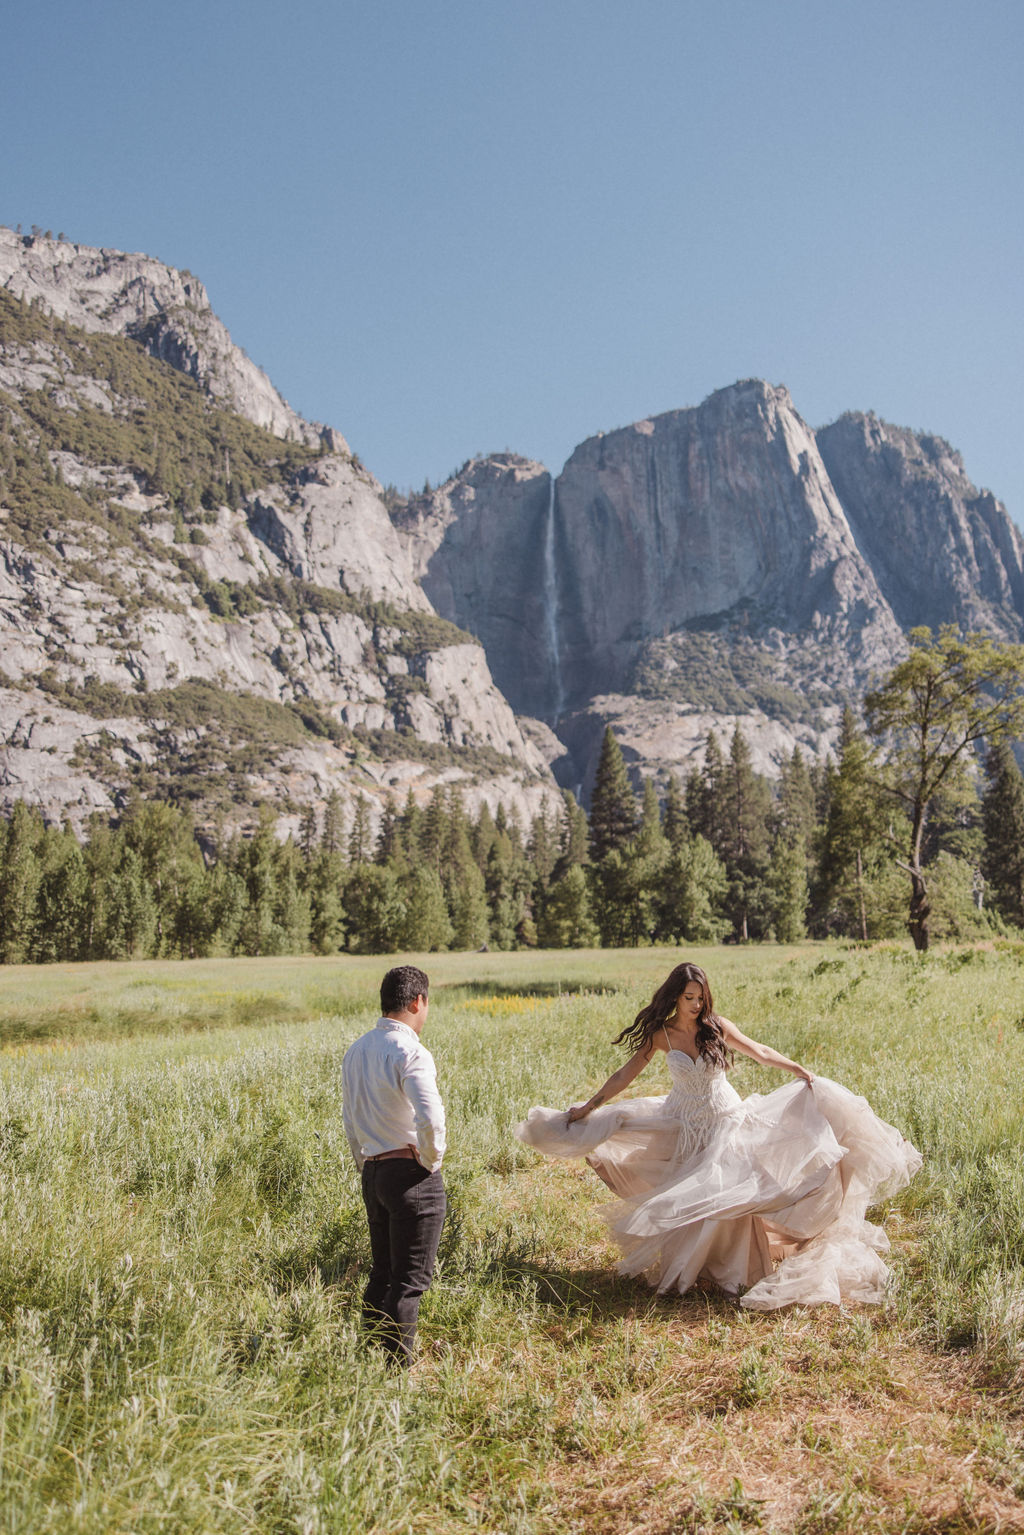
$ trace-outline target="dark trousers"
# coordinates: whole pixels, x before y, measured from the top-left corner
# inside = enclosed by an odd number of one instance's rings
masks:
[[[363,1321],[397,1365],[411,1364],[420,1300],[431,1280],[446,1209],[446,1195],[440,1171],[430,1173],[414,1159],[393,1159],[363,1164],[362,1191],[369,1226],[372,1264],[363,1299]]]

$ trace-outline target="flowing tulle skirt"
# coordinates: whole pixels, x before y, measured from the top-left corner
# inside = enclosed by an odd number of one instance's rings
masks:
[[[752,1309],[769,1310],[793,1303],[881,1302],[889,1272],[880,1255],[890,1247],[885,1232],[865,1219],[867,1209],[905,1186],[921,1165],[921,1155],[891,1126],[878,1119],[866,1101],[826,1078],[816,1077],[811,1087],[800,1081],[740,1101],[729,1085],[698,1149],[686,1150],[686,1128],[676,1096],[634,1099],[606,1106],[568,1127],[565,1112],[536,1107],[515,1131],[520,1140],[549,1155],[585,1158],[620,1198],[601,1210],[623,1254],[619,1271],[644,1276],[658,1291],[685,1291],[699,1279],[711,1279]]]

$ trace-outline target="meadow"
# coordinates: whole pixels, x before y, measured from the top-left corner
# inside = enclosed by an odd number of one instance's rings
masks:
[[[376,990],[387,961],[351,957],[6,967],[0,977],[0,1533],[24,1535],[277,1532],[281,1535],[663,1535],[707,1531],[1024,1531],[1024,945],[934,950],[807,946],[428,955],[433,1002],[426,1034],[449,1110],[448,1215],[437,1278],[422,1307],[423,1355],[408,1379],[393,1380],[360,1344],[356,1312],[367,1248],[358,1185],[341,1125],[340,1062],[348,1043],[376,1017]],[[924,1152],[926,1167],[910,1187],[877,1213],[893,1241],[891,1294],[883,1307],[751,1314],[712,1290],[666,1299],[618,1278],[597,1209],[605,1193],[587,1167],[547,1163],[517,1144],[509,1130],[533,1103],[580,1102],[619,1061],[609,1041],[682,956],[708,967],[720,1009],[753,1034],[861,1093]],[[742,1093],[777,1086],[784,1078],[739,1061],[732,1078]],[[635,1084],[641,1094],[668,1087],[661,1062]]]

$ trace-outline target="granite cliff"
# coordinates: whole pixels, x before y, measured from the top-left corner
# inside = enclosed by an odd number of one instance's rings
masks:
[[[333,789],[381,804],[387,793],[425,795],[439,782],[460,782],[469,801],[505,802],[525,819],[558,796],[544,758],[495,686],[480,642],[435,614],[385,508],[381,488],[334,431],[302,421],[230,339],[197,280],[150,259],[3,232],[0,241],[0,805],[22,797],[41,803],[50,818],[111,811],[132,789],[193,802],[200,816],[247,820],[261,801],[274,804],[286,825]]]
[[[814,432],[782,388],[751,379],[713,393],[702,405],[653,417],[582,442],[556,479],[543,465],[507,452],[470,461],[443,487],[394,503],[333,429],[302,420],[230,338],[198,280],[152,259],[0,230],[0,801],[38,799],[52,816],[110,810],[134,789],[195,801],[202,815],[247,817],[261,800],[275,804],[285,823],[333,788],[381,799],[458,780],[470,799],[504,800],[525,818],[556,799],[555,781],[586,788],[605,724],[611,722],[637,772],[663,777],[699,756],[710,729],[725,737],[740,723],[760,769],[771,774],[795,746],[819,758],[833,745],[842,708],[901,653],[909,627],[950,621],[1012,639],[1024,636],[1024,543],[998,500],[971,484],[961,459],[945,441],[854,413]]]
[[[506,455],[471,462],[449,483],[399,509],[395,517],[417,572],[441,615],[479,632],[495,676],[521,711],[546,718],[567,749],[555,768],[564,783],[587,784],[604,725],[610,721],[637,770],[663,775],[699,752],[710,728],[724,736],[741,723],[762,771],[773,772],[794,747],[820,757],[834,741],[841,709],[904,650],[909,627],[951,621],[1016,639],[1024,630],[1024,544],[999,501],[971,485],[959,456],[943,441],[853,414],[816,433],[801,419],[785,389],[752,379],[713,393],[700,407],[670,412],[585,441],[553,482],[543,466]]]

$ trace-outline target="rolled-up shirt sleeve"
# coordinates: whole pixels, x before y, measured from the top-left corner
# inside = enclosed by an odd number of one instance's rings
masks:
[[[423,1166],[433,1172],[441,1167],[446,1144],[446,1124],[444,1107],[438,1090],[433,1059],[425,1052],[417,1054],[403,1063],[402,1088],[412,1107],[416,1134],[418,1157]]]

